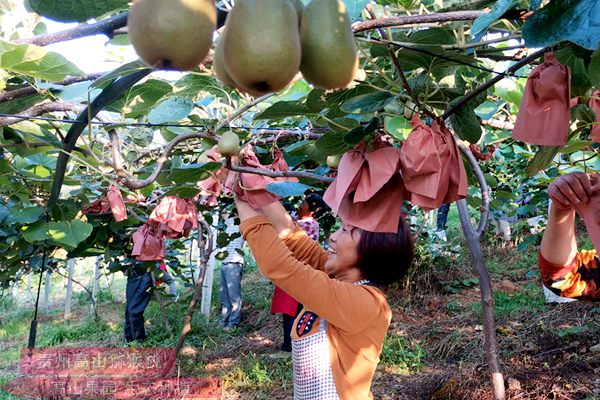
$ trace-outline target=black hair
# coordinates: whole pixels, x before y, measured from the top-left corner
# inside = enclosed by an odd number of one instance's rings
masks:
[[[316,219],[318,218],[326,212],[330,208],[326,204],[321,196],[316,193],[310,193],[305,197],[304,201],[307,203],[309,211],[311,211]]]
[[[414,255],[414,249],[413,240],[408,225],[402,217],[399,223],[398,231],[395,233],[373,232],[362,230],[357,249],[359,258],[358,263],[358,267],[361,271],[364,278],[377,285],[388,285],[397,281],[403,277],[409,269],[413,261]]]

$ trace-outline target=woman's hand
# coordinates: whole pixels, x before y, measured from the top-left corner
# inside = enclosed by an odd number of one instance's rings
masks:
[[[548,194],[553,202],[553,206],[563,211],[573,210],[579,204],[589,202],[591,194],[598,188],[592,186],[592,182],[588,175],[582,172],[574,172],[559,177],[550,184],[548,188]]]
[[[261,211],[253,209],[245,200],[240,199],[238,195],[235,195],[234,198],[239,217],[240,217],[240,222],[253,217],[258,216],[263,214]]]

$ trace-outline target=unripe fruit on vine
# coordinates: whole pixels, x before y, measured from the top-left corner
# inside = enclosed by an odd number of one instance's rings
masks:
[[[230,131],[226,131],[228,132],[223,133],[220,138],[218,142],[218,149],[220,154],[225,157],[235,155],[239,152],[240,147],[239,142],[239,137],[234,133]]]
[[[301,52],[298,25],[298,17],[295,6],[288,0],[237,0],[226,21],[227,30],[224,45],[223,59],[227,72],[238,88],[254,96],[258,96],[284,89],[299,71]]]
[[[134,0],[128,16],[128,30],[129,38],[137,54],[148,65],[155,68],[182,70],[189,70],[199,65],[207,55],[212,43],[212,37],[216,24],[216,9],[213,0]]]
[[[332,169],[337,169],[339,165],[341,158],[342,155],[331,155],[327,157],[326,162],[327,166]]]
[[[357,50],[349,16],[344,2],[340,0],[311,0],[302,13],[300,28],[300,36],[302,48],[302,59],[300,70],[307,81],[315,86],[327,89],[333,89],[344,88],[352,82],[355,76],[358,66]]]

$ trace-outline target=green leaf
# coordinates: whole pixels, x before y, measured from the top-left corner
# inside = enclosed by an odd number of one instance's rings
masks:
[[[562,41],[570,41],[590,50],[596,50],[600,41],[600,4],[598,0],[551,0],[548,4],[534,13],[531,17],[526,20],[523,30],[523,34],[527,47],[533,48],[538,47],[547,47]]]
[[[482,133],[482,129],[473,107],[473,101],[470,101],[451,114],[449,120],[454,131],[462,140],[466,140],[470,143],[477,143],[481,137]]]
[[[117,79],[148,68],[141,60],[137,60],[132,62],[124,64],[112,71],[98,78],[92,83],[91,87],[96,88],[101,88],[107,85],[113,81]]]
[[[193,111],[193,102],[188,99],[176,97],[170,97],[159,103],[154,109],[153,107],[148,116],[148,121],[153,124],[160,124],[179,121],[187,117]]]
[[[32,243],[42,241],[49,239],[47,230],[48,224],[46,221],[39,221],[30,225],[24,226],[21,228],[23,237],[27,242]]]
[[[133,143],[138,146],[142,147],[146,147],[150,145],[153,141],[154,135],[154,129],[147,127],[131,127],[127,132],[127,134]]]
[[[89,19],[94,18],[113,11],[127,8],[128,0],[26,0],[26,6],[34,12],[40,15],[57,21],[66,22],[83,22]]]
[[[568,66],[571,70],[571,95],[574,97],[585,94],[590,89],[591,85],[588,75],[588,72],[585,66],[584,60],[576,54],[576,51],[582,49],[575,49],[574,46],[569,46],[555,51],[554,54],[560,63]]]
[[[11,72],[49,81],[59,81],[68,76],[82,76],[85,74],[63,56],[57,53],[49,51],[42,47],[29,44],[14,44],[6,42],[0,40],[0,68]]]
[[[332,155],[341,154],[352,148],[344,141],[345,133],[341,132],[332,131],[325,134],[320,138],[316,142],[316,146],[319,151],[325,155]]]
[[[545,169],[549,166],[556,155],[561,150],[561,146],[542,146],[531,160],[527,166],[525,171],[528,176],[534,176],[540,171]]]
[[[428,72],[438,79],[441,79],[451,73],[458,68],[460,64],[479,65],[478,61],[472,57],[447,51],[439,46],[427,46],[426,49],[432,54],[427,54],[407,48],[400,50],[396,53],[403,70],[412,71],[421,68]],[[441,58],[435,55],[443,56],[445,58]]]
[[[174,92],[177,97],[186,98],[195,101],[201,98],[205,97],[209,94],[221,97],[227,93],[223,89],[222,85],[218,82],[214,76],[195,74],[186,74],[174,84]]]
[[[395,117],[385,117],[384,127],[385,131],[398,140],[403,140],[407,139],[412,129],[410,121],[403,117],[399,116]]]
[[[379,120],[377,117],[373,117],[367,125],[363,126],[359,126],[353,129],[349,132],[344,135],[344,142],[349,145],[353,146],[361,142],[365,136],[375,131],[379,124]]]
[[[488,13],[482,15],[475,20],[472,26],[471,31],[472,36],[474,36],[474,41],[479,41],[484,34],[487,30],[487,28],[491,25],[497,20],[517,2],[514,0],[498,0],[492,10]]]
[[[408,39],[411,42],[421,44],[455,44],[455,38],[453,34],[449,31],[445,29],[439,28],[431,28],[427,29],[418,30],[411,34]]]
[[[309,112],[314,113],[319,113],[324,110],[327,106],[325,94],[325,90],[318,88],[314,88],[308,95],[306,101],[306,107]]]
[[[580,151],[589,147],[592,143],[591,141],[585,141],[577,139],[569,142],[565,147],[561,148],[560,153],[565,154],[571,154]]]
[[[55,242],[62,245],[68,249],[73,249],[77,247],[77,245],[89,237],[93,229],[92,225],[83,221],[77,220],[72,221],[50,222],[47,227],[48,236]]]
[[[313,188],[311,186],[296,182],[282,181],[284,182],[277,182],[269,183],[266,187],[267,191],[281,197],[300,196],[304,194],[307,190]]]
[[[263,119],[272,120],[276,120],[286,118],[286,117],[303,115],[308,113],[307,106],[297,101],[281,101],[274,104],[265,110],[261,112],[253,117],[256,120]]]
[[[179,186],[167,191],[165,194],[167,196],[177,196],[181,198],[192,198],[197,195],[200,191],[201,190],[194,186]]]
[[[600,47],[592,54],[591,61],[588,67],[588,76],[592,84],[596,88],[600,88]]]
[[[375,92],[357,96],[348,100],[341,105],[341,110],[347,113],[358,114],[368,113],[378,111],[384,108],[389,103],[395,100],[395,96],[388,92],[382,92],[378,91]]]
[[[16,210],[12,207],[11,213],[7,219],[7,223],[12,224],[18,223],[19,224],[30,224],[38,220],[44,213],[44,209],[40,207],[28,207]]]
[[[214,172],[220,168],[222,164],[218,162],[209,162],[203,163],[186,165],[176,168],[172,168],[169,178],[175,183],[179,184],[191,182],[197,182],[206,179],[210,176],[210,172]]]
[[[349,18],[351,22],[354,22],[360,20],[362,11],[369,2],[369,0],[344,0],[345,5],[346,5]]]

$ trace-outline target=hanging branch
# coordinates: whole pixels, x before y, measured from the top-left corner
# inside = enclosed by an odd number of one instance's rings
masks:
[[[79,105],[72,103],[57,101],[55,102],[47,102],[35,105],[25,110],[20,113],[20,117],[0,117],[0,126],[6,126],[10,125],[27,120],[27,117],[36,117],[42,115],[46,113],[55,112],[61,112],[70,111]]]
[[[119,137],[115,129],[110,129],[108,132],[111,143],[111,149],[113,161],[113,166],[119,178],[123,181],[123,185],[131,190],[140,189],[149,185],[157,179],[173,149],[181,142],[191,139],[204,139],[216,142],[215,137],[206,133],[194,132],[183,134],[178,136],[169,142],[159,157],[155,168],[148,178],[141,180],[132,179],[131,176],[124,168],[121,161]]]
[[[355,33],[370,30],[389,27],[398,27],[406,25],[410,25],[447,22],[476,20],[480,16],[486,13],[485,11],[473,10],[467,11],[459,11],[421,15],[406,16],[387,18],[381,17],[367,21],[363,21],[353,24],[353,29]]]
[[[189,332],[191,331],[191,326],[194,314],[202,295],[202,289],[206,272],[206,265],[208,261],[208,257],[213,251],[212,246],[213,242],[212,237],[212,231],[210,226],[206,221],[202,214],[198,213],[199,228],[198,229],[198,242],[199,254],[198,258],[199,268],[199,275],[194,285],[194,292],[186,314],[184,320],[183,328],[174,348],[172,355],[167,361],[165,366],[161,374],[162,377],[166,377],[172,368]],[[205,231],[207,236],[206,243],[203,239],[203,233]]]
[[[401,81],[403,86],[407,93],[412,99],[416,106],[426,114],[431,117],[435,119],[436,118],[435,114],[425,107],[420,101],[418,97],[410,86],[401,66],[397,56],[396,55],[393,48],[390,46],[386,46],[388,50],[389,55]],[[373,11],[369,3],[366,8],[367,11],[372,20],[376,20],[376,16]],[[378,31],[383,40],[388,40],[389,37],[383,28],[379,28]]]
[[[226,162],[226,168],[232,171],[238,172],[255,174],[265,176],[276,178],[287,177],[293,177],[309,179],[321,182],[329,183],[333,182],[334,178],[323,176],[308,172],[300,171],[274,171],[266,170],[255,168],[239,166],[232,164],[229,157]]]
[[[0,103],[7,102],[15,99],[29,96],[37,93],[40,91],[34,85],[25,87],[9,91],[0,91]],[[58,82],[52,82],[56,85],[67,86],[76,83],[87,81],[94,80],[107,73],[103,72],[101,73],[93,73],[78,77],[70,77]]]
[[[524,66],[527,65],[543,55],[547,50],[545,48],[537,51],[508,68],[504,73],[496,76],[478,87],[464,96],[444,113],[441,118],[445,120],[446,119],[469,101],[492,86],[499,81],[512,74]]]
[[[40,35],[28,38],[17,40],[16,43],[25,43],[43,46],[60,42],[67,41],[83,37],[103,34],[111,39],[115,30],[126,26],[128,13],[122,13],[101,21],[90,24],[81,24],[76,27],[69,29],[53,33]]]

